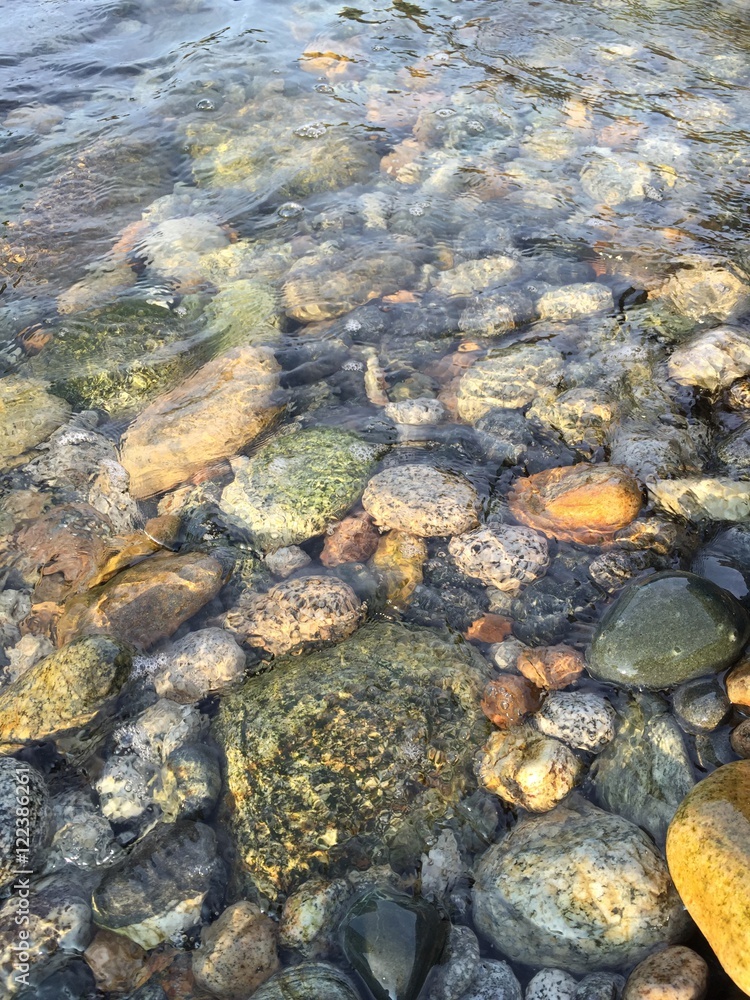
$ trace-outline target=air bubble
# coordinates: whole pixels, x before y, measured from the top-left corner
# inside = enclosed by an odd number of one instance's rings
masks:
[[[317,138],[325,134],[327,127],[323,122],[311,122],[294,130],[294,134],[303,138]]]
[[[195,106],[196,110],[203,111],[211,111],[215,110],[215,105],[213,101],[207,98],[203,98],[197,102]]]
[[[281,218],[293,218],[303,214],[305,208],[301,204],[294,202],[288,202],[283,204],[278,208],[277,213]]]

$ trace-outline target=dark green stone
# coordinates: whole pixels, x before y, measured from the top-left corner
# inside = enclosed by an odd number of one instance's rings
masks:
[[[729,593],[708,580],[686,572],[663,572],[627,587],[601,620],[588,652],[588,669],[594,677],[628,687],[667,688],[692,678],[717,672],[735,662],[750,637],[750,621],[745,611]]]
[[[342,922],[341,941],[345,955],[376,1000],[415,1000],[432,968],[439,960],[446,942],[450,924],[447,918],[433,905],[424,899],[377,888],[369,891],[355,900]]]

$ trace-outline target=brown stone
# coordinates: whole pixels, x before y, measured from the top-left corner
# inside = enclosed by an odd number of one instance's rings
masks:
[[[397,530],[392,530],[380,539],[377,550],[372,558],[371,564],[378,574],[385,591],[385,597],[388,605],[401,610],[407,606],[415,589],[423,581],[423,566],[427,558],[427,546],[422,538]]]
[[[550,469],[517,481],[509,496],[509,506],[514,516],[522,522],[552,537],[584,544],[603,544],[635,518],[642,504],[642,496],[637,480],[627,469],[605,464],[594,465],[582,463],[577,465]]]
[[[651,955],[638,964],[629,977],[623,995],[623,1000],[703,1000],[706,994],[708,983],[708,968],[706,962],[693,950],[684,946],[672,946]]]
[[[560,690],[575,682],[584,670],[585,664],[581,655],[573,648],[564,644],[531,648],[521,652],[516,665],[521,674],[539,688],[554,690]]]
[[[130,475],[130,491],[135,498],[150,497],[185,482],[205,468],[237,453],[271,424],[282,408],[271,399],[278,386],[280,368],[271,349],[266,347],[239,347],[209,362],[183,383],[157,399],[141,413],[125,434],[122,445],[121,462]]]
[[[735,666],[729,673],[726,678],[726,688],[728,697],[733,704],[745,708],[750,708],[750,659],[745,659]]]
[[[364,562],[372,556],[377,548],[380,536],[370,515],[363,510],[346,517],[332,528],[326,537],[320,560],[328,568],[351,562]]]
[[[171,636],[182,623],[186,621],[217,594],[223,582],[224,570],[216,559],[204,553],[194,552],[186,554],[159,553],[119,573],[109,581],[69,600],[57,626],[58,645],[62,645],[78,635],[105,633],[119,637],[133,644],[147,649],[160,640]]]
[[[135,984],[145,964],[147,955],[143,949],[129,938],[106,929],[99,929],[91,943],[85,951],[83,956],[94,975],[98,988],[107,992],[129,992],[135,988]]]
[[[464,634],[465,638],[471,641],[490,643],[502,642],[511,632],[512,624],[510,620],[498,614],[492,613],[486,613],[471,624]]]
[[[158,545],[165,548],[176,549],[181,530],[182,522],[180,517],[175,514],[162,514],[148,520],[144,527],[144,533]]]
[[[227,907],[215,923],[204,929],[201,936],[201,948],[193,954],[193,972],[197,984],[206,989],[221,1000],[243,1000],[248,997],[280,967],[277,951],[277,925],[255,905],[245,900]]]
[[[537,711],[541,704],[540,691],[524,677],[513,675],[508,675],[489,682],[485,688],[481,706],[485,715],[500,729],[509,729],[521,722],[524,717]]]
[[[731,745],[735,753],[741,758],[746,759],[750,759],[750,719],[746,719],[737,726],[732,732],[730,738]]]

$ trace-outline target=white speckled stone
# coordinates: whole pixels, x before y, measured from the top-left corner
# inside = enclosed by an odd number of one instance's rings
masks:
[[[544,573],[549,564],[549,550],[546,538],[529,527],[501,524],[494,524],[482,527],[451,539],[449,550],[457,565],[467,576],[481,580],[485,584],[510,593],[515,593],[525,584],[531,582]]]
[[[613,308],[612,293],[607,287],[593,282],[567,285],[546,292],[538,299],[537,306],[540,317],[547,320],[564,321]]]
[[[385,469],[370,480],[362,496],[362,505],[380,527],[397,529],[422,537],[442,536],[460,534],[474,527],[478,521],[479,498],[473,486],[462,475],[441,470],[429,465],[409,464]]]
[[[709,976],[707,964],[697,953],[684,946],[675,946],[663,950],[645,959],[634,969],[627,981],[622,1000],[702,1000],[706,995]]]
[[[427,397],[421,397],[412,399],[405,399],[389,403],[385,407],[385,414],[396,423],[408,425],[429,425],[439,423],[446,418],[447,412],[445,405],[438,399]]]
[[[607,700],[596,694],[584,691],[565,692],[561,691],[551,691],[542,707],[535,717],[535,721],[540,731],[565,743],[572,747],[598,753],[615,737],[615,711]]]
[[[544,969],[535,975],[526,987],[525,1000],[573,1000],[577,985],[577,981],[565,971],[554,969]]]
[[[490,959],[486,959],[479,963],[476,976],[469,989],[461,996],[459,1000],[522,1000],[522,992],[520,984],[507,963]]]

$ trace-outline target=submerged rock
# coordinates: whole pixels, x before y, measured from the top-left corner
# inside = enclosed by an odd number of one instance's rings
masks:
[[[684,946],[671,946],[645,959],[630,973],[623,996],[623,1000],[704,1000],[709,980],[709,971],[706,962],[695,952]]]
[[[224,629],[208,628],[189,633],[166,649],[161,651],[154,657],[152,674],[154,686],[160,697],[181,703],[196,702],[210,693],[216,693],[243,677],[245,666],[245,655],[233,638]]]
[[[680,384],[694,386],[714,392],[729,386],[737,379],[750,373],[750,338],[745,331],[726,326],[722,326],[702,333],[674,351],[669,360],[669,377]]]
[[[7,375],[0,380],[0,467],[7,467],[14,460],[46,439],[68,418],[70,407],[64,400],[47,392],[47,384],[40,380]]]
[[[39,771],[25,762],[9,757],[1,757],[0,762],[0,810],[7,820],[0,828],[0,889],[13,881],[16,872],[33,867],[38,859],[39,852],[46,844],[51,835],[49,797],[46,781]]]
[[[349,979],[333,966],[323,963],[302,963],[282,970],[259,988],[252,996],[252,1000],[360,1000],[359,994]]]
[[[546,537],[529,528],[503,524],[497,525],[492,524],[452,538],[449,544],[449,551],[458,566],[467,576],[478,579],[487,585],[509,593],[515,593],[525,584],[542,575],[549,565],[549,552]]]
[[[656,292],[657,297],[662,297],[680,314],[696,322],[718,321],[724,322],[744,314],[750,305],[750,287],[735,274],[721,266],[713,266],[708,262],[701,261],[691,268],[682,268],[670,277]]]
[[[667,480],[662,479],[647,483],[649,495],[656,507],[672,515],[689,520],[702,521],[707,520],[741,522],[750,519],[750,482],[736,480],[726,477],[704,477],[694,476]]]
[[[560,353],[547,345],[522,345],[491,353],[487,358],[478,361],[462,375],[457,394],[457,407],[459,416],[467,422],[474,423],[494,408],[520,408],[532,402],[539,395],[554,395],[563,373],[563,360]]]
[[[538,729],[548,736],[553,737],[574,748],[594,753],[600,753],[615,735],[614,721],[615,713],[609,702],[593,692],[585,691],[564,692],[560,691],[549,692],[541,709],[533,718]]]
[[[557,321],[566,321],[613,308],[612,292],[605,286],[591,282],[564,286],[544,293],[537,302],[537,309],[542,320]]]
[[[427,537],[459,534],[477,525],[479,500],[475,489],[463,476],[427,465],[411,464],[388,468],[374,476],[368,484],[362,498],[363,505],[378,526],[396,529],[420,537]]]
[[[240,691],[224,699],[214,730],[226,756],[227,813],[243,866],[260,890],[271,896],[292,890],[313,873],[346,871],[354,861],[361,866],[387,845],[393,850],[399,842],[418,856],[423,845],[410,843],[408,830],[418,815],[432,822],[471,785],[471,748],[484,739],[486,725],[478,704],[489,667],[467,644],[458,645],[431,631],[387,623],[368,624],[338,646],[306,656],[279,659],[272,672],[249,679]]]
[[[200,949],[193,954],[192,968],[197,984],[222,1000],[244,1000],[280,968],[277,952],[277,925],[255,905],[246,901],[240,901],[227,908],[216,921],[202,932]]]

